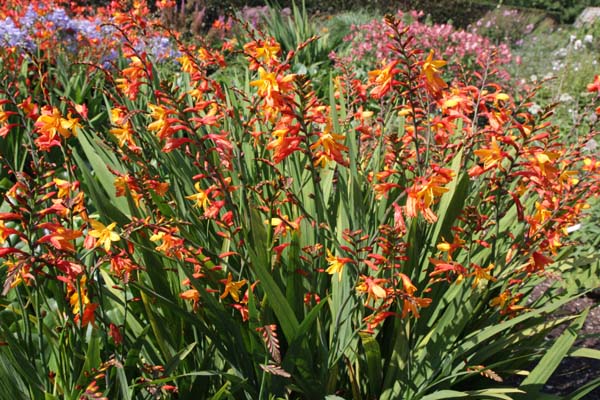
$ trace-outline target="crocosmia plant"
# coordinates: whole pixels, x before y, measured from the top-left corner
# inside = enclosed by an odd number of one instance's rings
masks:
[[[385,17],[390,51],[362,76],[347,59],[331,69],[329,89],[323,96],[306,75],[297,72],[296,57],[319,37],[308,37],[293,50],[284,51],[274,35],[240,22],[238,40],[187,43],[149,17],[147,4],[136,0],[131,7],[116,3],[93,14],[45,2],[2,8],[0,75],[0,146],[1,152],[0,249],[2,292],[0,299],[0,392],[12,398],[47,399],[357,399],[536,398],[564,355],[594,357],[595,352],[571,348],[588,312],[549,319],[548,315],[589,288],[569,261],[569,228],[577,224],[600,189],[600,159],[584,146],[598,134],[594,124],[568,147],[552,121],[551,107],[533,115],[529,110],[536,90],[516,92],[495,75],[497,57],[473,60],[473,77],[453,73],[463,66],[419,42],[421,37],[394,16]],[[113,56],[73,60],[68,36],[82,53],[95,50],[80,42],[112,43]],[[545,339],[549,331],[566,323],[570,327],[555,341]],[[530,295],[548,277],[553,282],[541,297]],[[60,31],[62,48],[43,46]],[[598,95],[597,80],[590,76],[590,99]],[[160,1],[159,8],[175,7],[174,2]]]

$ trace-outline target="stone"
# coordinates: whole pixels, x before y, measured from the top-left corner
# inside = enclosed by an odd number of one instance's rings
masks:
[[[585,25],[591,24],[600,18],[600,7],[586,7],[582,12],[577,18],[574,24],[575,27],[579,28]]]

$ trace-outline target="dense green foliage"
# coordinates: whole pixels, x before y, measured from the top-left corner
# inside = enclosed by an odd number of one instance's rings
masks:
[[[545,397],[544,385],[565,356],[600,358],[600,351],[577,348],[576,339],[589,311],[549,319],[560,307],[597,286],[599,260],[585,264],[572,254],[573,230],[585,215],[589,200],[600,192],[600,161],[595,153],[582,149],[599,136],[600,78],[587,69],[580,77],[579,90],[584,90],[578,136],[564,141],[570,123],[554,116],[550,99],[533,108],[545,88],[507,79],[496,50],[483,40],[474,58],[450,56],[474,40],[432,42],[454,28],[387,16],[382,24],[367,23],[389,40],[390,53],[368,52],[358,61],[355,48],[373,40],[342,41],[344,28],[364,16],[311,17],[303,7],[293,7],[289,17],[274,10],[246,23],[220,18],[205,35],[165,35],[164,23],[140,1],[130,8],[113,2],[104,15],[119,27],[89,43],[82,30],[68,52],[61,36],[85,22],[104,25],[85,13],[78,21],[54,12],[53,2],[42,1],[38,10],[42,33],[12,29],[12,45],[0,48],[0,147],[5,189],[0,200],[0,395],[38,400],[140,399],[381,399],[428,400],[458,398],[525,399]],[[223,12],[223,4],[189,1],[190,16],[162,5],[161,17],[198,25],[211,12]],[[583,398],[600,383],[599,378],[569,393],[569,400]],[[551,339],[549,331],[567,323],[570,329]],[[541,295],[534,294],[543,282],[550,287]],[[111,57],[101,50],[119,48]],[[35,36],[29,42],[14,33]],[[1,17],[13,14],[0,7]]]

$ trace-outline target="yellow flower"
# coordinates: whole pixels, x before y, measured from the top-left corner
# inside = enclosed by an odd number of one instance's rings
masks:
[[[71,187],[71,183],[65,180],[59,179],[60,178],[55,178],[54,177],[53,182],[56,186],[58,189],[57,197],[62,198],[66,197],[69,195]]]
[[[90,220],[93,230],[89,231],[88,234],[90,236],[97,239],[96,246],[103,246],[107,252],[110,250],[111,242],[115,242],[120,240],[120,236],[112,230],[116,227],[116,221],[106,226],[99,222],[95,220]]]
[[[196,182],[194,186],[197,192],[197,193],[188,196],[187,195],[185,199],[192,200],[196,203],[194,207],[201,207],[205,210],[211,205],[211,201],[209,200],[208,193],[200,187],[200,182]]]
[[[86,278],[84,275],[80,280],[80,287],[79,291],[74,288],[71,284],[69,290],[70,295],[69,300],[70,306],[71,304],[73,314],[75,315],[79,314],[82,304],[84,307],[91,302],[90,301],[87,295],[86,282]]]
[[[422,69],[425,76],[428,87],[434,92],[437,93],[442,89],[447,87],[447,84],[441,79],[440,74],[441,73],[440,68],[446,65],[446,61],[442,60],[433,60],[434,52],[435,51],[431,50],[426,60],[424,61]]]
[[[483,268],[477,265],[474,265],[474,272],[470,275],[474,277],[472,285],[473,289],[478,286],[480,280],[485,280],[494,282],[497,280],[489,273],[495,268],[495,264],[490,264],[487,268]]]
[[[254,81],[250,82],[250,86],[254,86],[258,88],[258,95],[263,97],[270,95],[272,91],[278,91],[279,89],[275,73],[267,72],[264,68],[260,67],[258,71],[259,75],[259,79]]]
[[[69,138],[71,135],[76,136],[79,125],[77,118],[72,118],[70,113],[67,118],[63,118],[58,108],[54,107],[51,109],[45,109],[42,114],[42,115],[37,118],[35,125],[41,133],[53,138],[58,134],[65,138]]]
[[[400,71],[394,67],[398,64],[398,61],[393,61],[379,69],[373,70],[368,72],[369,82],[374,85],[374,87],[371,92],[371,96],[376,99],[379,99],[389,92],[395,83],[393,76]]]
[[[502,161],[506,156],[506,154],[499,145],[495,137],[492,137],[491,143],[489,147],[476,150],[473,152],[480,160],[484,164],[483,169],[486,171],[490,169],[500,165]]]
[[[279,44],[277,43],[270,44],[266,43],[262,46],[257,46],[255,52],[257,58],[268,62],[276,58],[281,49]]]
[[[330,266],[325,270],[328,274],[332,275],[336,273],[338,274],[338,281],[341,281],[343,271],[346,260],[339,257],[333,256],[329,249],[327,249],[327,255],[326,259]]]
[[[239,290],[246,284],[246,280],[244,279],[240,281],[234,282],[232,280],[232,274],[229,272],[227,280],[225,283],[225,288],[222,295],[219,298],[224,299],[228,294],[232,297],[235,302],[239,302],[240,296]]]

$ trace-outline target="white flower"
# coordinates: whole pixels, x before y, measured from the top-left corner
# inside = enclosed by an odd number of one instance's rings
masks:
[[[584,37],[583,42],[586,43],[590,43],[590,45],[593,41],[593,36],[590,34],[586,34]]]
[[[593,139],[589,139],[591,140],[588,140],[583,148],[583,150],[590,152],[591,152],[597,149],[598,145],[598,143]]]
[[[528,109],[528,111],[532,114],[538,114],[541,110],[541,106],[536,103],[533,103]]]
[[[583,46],[582,41],[578,39],[574,43],[574,49],[577,50],[581,49]]]
[[[556,57],[560,57],[563,58],[567,56],[568,52],[569,51],[565,48],[560,48],[554,52],[554,54]]]
[[[565,65],[561,62],[557,60],[553,60],[555,61],[552,61],[552,69],[555,71],[557,71],[561,70],[564,66]]]
[[[559,101],[562,102],[569,102],[573,101],[573,97],[570,94],[566,93],[562,93],[559,98]]]

